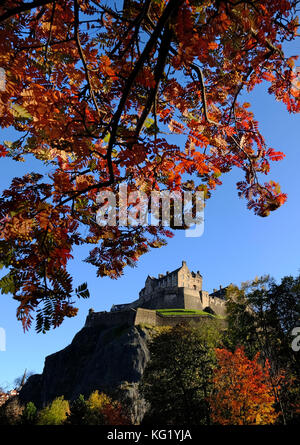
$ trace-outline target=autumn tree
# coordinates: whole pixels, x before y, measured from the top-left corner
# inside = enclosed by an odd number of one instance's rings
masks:
[[[65,400],[63,396],[61,396],[54,399],[51,403],[41,410],[39,411],[37,419],[37,425],[62,425],[65,421],[69,412],[69,401]]]
[[[282,45],[295,38],[298,25],[296,0],[221,1],[177,0],[128,0],[113,9],[98,0],[34,0],[30,2],[9,0],[0,6],[0,65],[2,72],[0,93],[1,127],[16,129],[16,140],[4,142],[0,147],[0,155],[18,162],[35,158],[42,163],[44,174],[30,171],[23,177],[15,178],[0,200],[0,263],[9,270],[0,283],[2,292],[11,293],[19,303],[17,314],[25,329],[30,328],[35,310],[38,332],[58,326],[64,318],[76,315],[73,296],[88,297],[86,284],[75,289],[67,268],[74,245],[95,244],[86,261],[96,266],[98,276],[119,277],[126,265],[132,266],[142,254],[165,243],[171,232],[163,226],[98,225],[95,217],[98,208],[97,197],[99,191],[118,192],[125,183],[129,192],[140,191],[149,197],[152,191],[202,191],[206,200],[222,181],[222,175],[237,166],[244,174],[237,186],[239,195],[248,201],[248,207],[261,216],[266,216],[285,202],[286,196],[275,181],[264,182],[263,177],[270,171],[270,162],[282,159],[283,153],[267,146],[248,103],[239,98],[243,90],[250,92],[265,79],[269,84],[268,91],[285,104],[290,113],[299,111],[299,97],[293,69],[296,57],[285,57]],[[135,209],[140,200],[136,196],[128,204]],[[170,136],[177,135],[177,144]]]
[[[216,355],[219,368],[215,370],[213,379],[214,385],[214,389],[210,398],[211,415],[214,423],[225,425],[252,425],[273,424],[278,416],[274,408],[275,400],[272,386],[268,377],[269,370],[267,362],[264,368],[258,363],[258,355],[255,356],[253,360],[248,359],[244,352],[243,348],[239,348],[233,353],[225,349],[216,349]]]
[[[24,407],[20,402],[18,397],[17,396],[13,396],[8,399],[4,404],[0,406],[0,425],[18,425],[21,423],[22,419],[22,415],[24,408]]]
[[[85,423],[92,425],[128,425],[130,422],[125,414],[121,404],[117,401],[112,400],[112,398],[103,392],[99,393],[98,389],[97,391],[92,392],[86,402],[87,410],[85,417]]]
[[[275,399],[280,407],[284,423],[297,423],[299,419],[300,395],[300,358],[298,353],[291,348],[293,337],[292,332],[295,327],[300,325],[300,277],[285,276],[278,285],[271,277],[261,277],[244,284],[239,288],[231,285],[227,292],[227,317],[228,327],[225,338],[225,345],[233,351],[236,347],[243,346],[248,358],[252,358],[259,351],[263,360],[268,360],[270,365],[269,376],[274,388]],[[284,370],[285,379],[279,391],[276,390],[276,382]]]

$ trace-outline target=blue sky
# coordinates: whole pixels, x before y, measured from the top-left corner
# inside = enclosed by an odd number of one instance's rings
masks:
[[[236,182],[242,179],[242,173],[235,170],[223,177],[223,185],[216,190],[205,208],[205,224],[203,236],[196,238],[186,238],[183,231],[178,231],[165,248],[153,250],[142,257],[134,269],[126,268],[124,276],[117,280],[96,277],[96,268],[81,261],[87,256],[89,249],[84,247],[76,248],[73,253],[74,257],[68,269],[74,277],[75,286],[87,280],[91,296],[90,300],[78,300],[79,313],[77,317],[65,320],[62,326],[45,334],[36,334],[34,329],[24,334],[21,324],[16,319],[16,311],[17,303],[8,295],[0,295],[0,327],[4,328],[6,333],[6,351],[0,351],[0,386],[11,387],[15,378],[20,376],[26,370],[41,373],[45,357],[67,346],[75,335],[83,326],[89,308],[93,307],[96,311],[109,310],[113,303],[127,303],[137,298],[139,290],[143,287],[147,274],[155,276],[178,267],[182,260],[186,260],[190,270],[199,270],[203,276],[203,289],[209,291],[232,282],[237,284],[261,275],[269,274],[279,281],[285,275],[297,275],[300,269],[300,204],[300,149],[299,137],[300,122],[299,115],[290,115],[283,104],[277,102],[273,96],[268,95],[266,84],[262,83],[248,97],[268,146],[285,152],[286,156],[283,161],[272,163],[271,172],[265,179],[272,179],[280,183],[283,191],[289,195],[286,204],[266,218],[256,216],[246,208],[246,202],[237,197]],[[37,171],[40,165],[36,162],[17,163],[2,157],[0,167],[0,190],[7,188],[13,177],[20,176],[29,171]],[[287,50],[288,55],[299,54],[299,46],[293,42]],[[0,140],[13,139],[13,133],[8,130],[3,130],[0,135]]]

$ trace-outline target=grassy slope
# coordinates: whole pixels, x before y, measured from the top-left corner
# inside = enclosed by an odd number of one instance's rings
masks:
[[[199,310],[178,309],[175,309],[169,308],[171,309],[157,309],[156,312],[163,316],[187,316],[191,315],[192,316],[196,315],[200,315],[216,317],[218,318],[218,317],[203,311]]]

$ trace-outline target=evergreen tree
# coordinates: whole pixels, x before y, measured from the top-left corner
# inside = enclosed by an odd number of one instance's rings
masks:
[[[21,423],[27,425],[27,424],[31,425],[36,423],[37,419],[37,409],[34,403],[32,402],[28,402],[25,407],[22,414],[21,419]]]
[[[83,425],[88,423],[87,418],[89,410],[88,405],[82,394],[79,397],[70,404],[70,411],[67,416],[66,423],[66,424],[77,425]]]
[[[141,393],[150,405],[150,409],[144,419],[144,423],[185,424],[210,424],[209,406],[207,400],[212,388],[211,380],[215,361],[214,348],[219,342],[219,337],[216,329],[204,327],[198,327],[179,325],[162,333],[154,338],[150,345],[151,359],[146,368],[139,387]]]

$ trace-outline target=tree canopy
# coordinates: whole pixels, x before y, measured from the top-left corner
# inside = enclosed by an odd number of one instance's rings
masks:
[[[162,332],[155,336],[149,346],[150,354],[150,361],[147,365],[138,388],[150,406],[143,423],[178,425],[199,424],[210,425],[210,410],[208,400],[212,390],[212,377],[214,372],[215,360],[214,347],[219,345],[221,338],[217,322],[204,323],[197,325],[178,325]]]
[[[218,424],[227,425],[252,425],[271,424],[275,422],[278,415],[274,409],[275,399],[273,392],[273,388],[270,382],[268,364],[263,368],[258,361],[258,355],[251,361],[246,356],[242,348],[238,348],[233,354],[225,349],[217,349],[216,353],[219,366],[218,370],[214,373],[214,390],[210,400],[213,421]]]
[[[226,347],[233,351],[237,348],[242,347],[248,357],[252,359],[258,352],[262,360],[267,361],[270,365],[268,373],[277,404],[280,408],[284,423],[299,423],[300,389],[300,365],[298,352],[293,349],[293,330],[300,325],[300,277],[285,276],[278,285],[269,277],[258,278],[251,282],[243,283],[240,289],[234,285],[227,289],[227,316],[228,328],[225,335],[224,342]],[[280,382],[280,388],[277,388],[277,382]]]
[[[15,178],[0,200],[0,263],[10,271],[0,282],[2,292],[12,293],[19,304],[17,315],[25,329],[29,328],[36,310],[38,332],[58,326],[64,318],[76,315],[73,296],[88,297],[85,284],[74,290],[72,278],[66,269],[74,245],[95,244],[86,260],[97,267],[98,276],[120,277],[125,266],[132,265],[151,248],[161,247],[172,234],[165,226],[101,226],[95,222],[98,191],[117,192],[121,184],[126,184],[129,191],[142,191],[148,195],[153,191],[202,191],[206,200],[221,182],[222,176],[234,167],[240,168],[244,176],[237,184],[238,194],[248,200],[248,207],[261,216],[266,216],[285,202],[286,196],[275,181],[264,182],[263,176],[269,173],[271,161],[282,160],[283,153],[267,145],[248,103],[238,99],[243,90],[250,91],[265,79],[269,84],[268,92],[284,103],[290,113],[299,112],[299,94],[295,86],[294,57],[284,57],[283,44],[294,39],[297,32],[297,0],[222,1],[218,0],[125,0],[114,7],[98,0],[33,0],[29,2],[9,0],[0,6],[0,66],[2,70],[0,98],[1,128],[12,127],[20,134],[15,141],[5,141],[0,147],[0,156],[19,161],[35,158],[47,167],[49,173],[31,172],[20,178]]]

